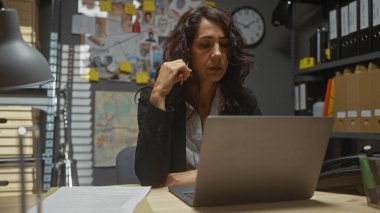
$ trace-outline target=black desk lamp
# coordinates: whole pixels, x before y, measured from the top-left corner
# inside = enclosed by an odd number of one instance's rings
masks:
[[[22,39],[20,31],[17,11],[13,9],[7,9],[3,8],[2,0],[0,0],[0,91],[5,91],[26,88],[50,82],[54,79],[51,73],[49,64],[41,53],[37,50],[30,46]],[[19,127],[20,155],[21,185],[21,209],[22,213],[26,213],[25,184],[23,181],[24,175],[24,160],[22,144],[24,136],[27,130],[23,127]],[[41,167],[39,166],[41,162],[40,149],[36,154],[37,179],[41,178]],[[37,180],[37,211],[41,213],[40,180]]]
[[[21,36],[17,11],[13,9],[8,9],[2,8],[2,4],[0,0],[0,91],[19,89],[38,85],[52,81],[53,79],[48,62],[40,52],[27,44],[22,38]]]

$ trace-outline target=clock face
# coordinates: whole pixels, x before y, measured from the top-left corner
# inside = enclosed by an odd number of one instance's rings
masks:
[[[264,20],[262,16],[258,11],[251,7],[246,6],[236,9],[232,14],[233,19],[235,23],[235,24],[240,30],[246,43],[247,48],[248,47],[252,47],[256,45],[261,41],[264,36],[265,29]]]

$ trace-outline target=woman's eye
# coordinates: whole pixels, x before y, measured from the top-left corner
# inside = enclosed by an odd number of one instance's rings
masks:
[[[208,43],[201,43],[200,46],[202,48],[209,48],[211,45]]]

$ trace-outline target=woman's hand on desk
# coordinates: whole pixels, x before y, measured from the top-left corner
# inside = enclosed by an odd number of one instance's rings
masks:
[[[190,170],[190,171],[175,173],[169,173],[166,180],[165,185],[165,186],[184,185],[194,185],[195,183],[196,178],[197,174],[197,170]]]

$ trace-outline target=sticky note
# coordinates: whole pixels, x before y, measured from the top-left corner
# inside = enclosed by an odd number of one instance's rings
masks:
[[[101,0],[100,3],[100,10],[102,11],[111,12],[112,10],[112,2],[108,0]]]
[[[155,1],[153,0],[144,0],[143,5],[143,11],[148,12],[154,12],[156,10],[155,7]]]
[[[216,3],[211,1],[207,1],[205,0],[202,2],[206,5],[212,6],[216,6]]]
[[[87,71],[86,78],[87,80],[92,81],[99,81],[99,73],[96,69],[90,68]]]
[[[325,51],[325,53],[326,59],[330,60],[331,58],[331,49],[330,48],[326,48]]]
[[[315,61],[314,57],[306,57],[301,59],[300,58],[299,65],[299,69],[304,69],[309,68],[315,66]]]
[[[148,73],[144,71],[139,71],[141,72],[137,72],[136,75],[136,84],[147,84],[149,81],[149,75]]]
[[[130,73],[132,70],[132,64],[130,62],[126,61],[123,61],[119,62],[119,67],[120,71],[126,73]]]
[[[134,4],[125,4],[124,7],[124,11],[126,14],[135,15],[137,14],[136,8]]]

